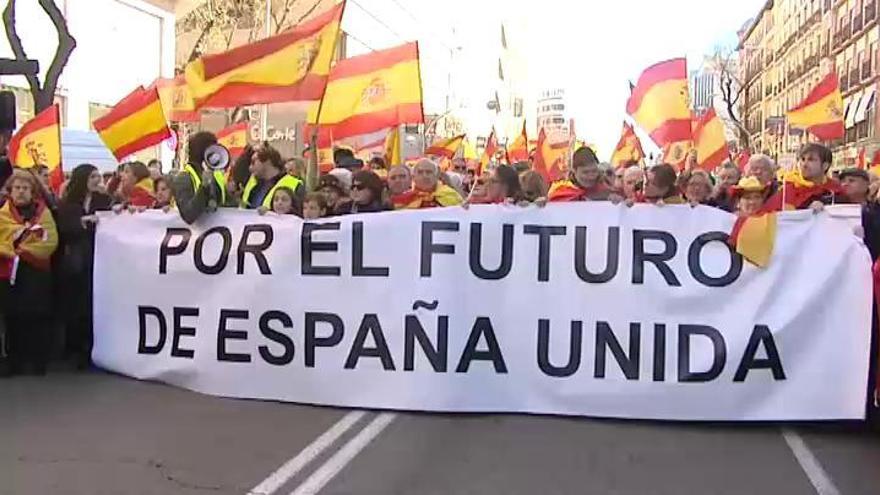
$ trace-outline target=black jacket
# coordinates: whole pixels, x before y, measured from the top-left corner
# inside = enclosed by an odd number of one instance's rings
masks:
[[[56,220],[59,236],[64,239],[59,272],[62,296],[61,301],[66,311],[91,311],[91,292],[94,261],[94,246],[95,230],[93,226],[83,227],[81,218],[102,211],[109,211],[113,203],[111,197],[105,194],[93,193],[88,210],[81,204],[62,199],[59,203]]]

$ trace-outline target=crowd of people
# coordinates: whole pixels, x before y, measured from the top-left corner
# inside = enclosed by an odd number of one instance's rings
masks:
[[[0,377],[23,373],[43,374],[58,342],[64,342],[64,354],[82,368],[89,367],[92,341],[92,284],[94,240],[98,212],[135,213],[153,208],[178,213],[187,224],[220,207],[244,208],[271,215],[294,215],[310,220],[339,215],[482,204],[507,204],[517,207],[576,201],[608,201],[629,206],[639,203],[662,205],[688,204],[717,208],[742,216],[787,208],[820,210],[825,204],[854,203],[863,205],[862,234],[874,260],[880,255],[880,178],[854,168],[831,174],[832,152],[820,144],[808,144],[799,152],[799,180],[807,185],[786,198],[774,160],[764,155],[753,155],[742,171],[730,161],[711,173],[698,168],[692,155],[681,172],[667,163],[646,167],[636,164],[615,168],[602,164],[590,148],[584,147],[574,151],[566,178],[550,183],[527,162],[491,165],[480,173],[461,159],[452,160],[452,167],[444,172],[433,159],[422,158],[413,165],[387,164],[379,157],[365,163],[347,149],[334,150],[334,168],[321,176],[314,191],[307,191],[304,159],[286,159],[267,143],[247,148],[225,172],[203,166],[206,150],[218,141],[212,133],[198,132],[187,140],[187,164],[174,175],[163,176],[158,161],[124,163],[115,173],[102,176],[96,167],[85,163],[72,169],[58,197],[48,186],[48,168],[17,169],[7,162],[0,169],[0,179],[4,184],[0,206]]]

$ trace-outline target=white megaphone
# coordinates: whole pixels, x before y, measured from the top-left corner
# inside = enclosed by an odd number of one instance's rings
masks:
[[[213,144],[206,149],[204,155],[203,166],[207,169],[214,170],[214,171],[226,169],[230,162],[230,153],[224,146],[217,144]]]

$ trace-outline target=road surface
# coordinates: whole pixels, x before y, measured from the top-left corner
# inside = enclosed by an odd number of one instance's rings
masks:
[[[83,373],[57,372],[44,378],[22,377],[0,381],[0,495],[267,494],[472,494],[711,495],[769,494],[874,495],[880,493],[880,436],[858,425],[756,425],[669,423],[516,415],[455,415],[360,411],[211,397],[167,386],[98,372]]]

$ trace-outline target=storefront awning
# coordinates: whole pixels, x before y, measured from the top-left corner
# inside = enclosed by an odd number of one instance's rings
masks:
[[[846,128],[852,128],[855,124],[855,118],[856,110],[858,106],[861,99],[862,93],[858,92],[850,96],[848,103],[845,100],[845,117],[844,119]]]
[[[860,101],[855,113],[855,123],[861,123],[867,118],[868,110],[874,107],[876,94],[876,87],[872,86],[866,89]]]

